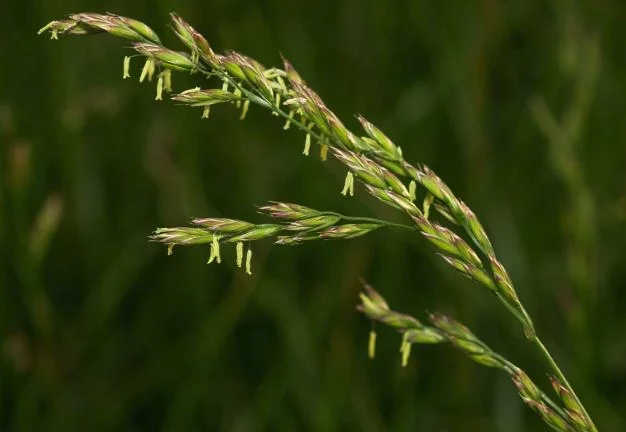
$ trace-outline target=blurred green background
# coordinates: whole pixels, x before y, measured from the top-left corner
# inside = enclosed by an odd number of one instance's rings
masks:
[[[216,50],[236,49],[268,65],[279,64],[281,52],[347,125],[360,134],[353,114],[362,113],[401,146],[408,161],[429,164],[482,219],[540,331],[600,428],[605,431],[626,430],[626,233],[626,54],[626,4],[623,0],[540,1],[437,1],[321,0],[314,2],[266,1],[7,1],[2,4],[0,34],[0,431],[508,431],[548,430],[521,402],[507,376],[479,366],[448,346],[415,347],[408,367],[400,368],[398,334],[378,326],[378,356],[367,360],[367,339],[371,324],[355,311],[361,275],[373,284],[399,310],[424,318],[426,311],[442,311],[467,324],[488,344],[524,368],[548,390],[544,367],[525,341],[518,326],[489,293],[447,268],[422,239],[389,230],[351,241],[311,243],[292,248],[256,243],[252,278],[235,268],[233,250],[220,265],[206,265],[208,247],[178,248],[167,258],[166,249],[145,239],[155,227],[185,225],[192,216],[225,216],[264,222],[254,207],[275,199],[318,208],[403,221],[401,215],[372,201],[361,188],[350,200],[339,195],[345,172],[338,164],[301,156],[303,136],[294,130],[282,131],[282,122],[254,106],[243,123],[231,107],[214,108],[210,121],[200,120],[200,111],[154,100],[154,84],[138,84],[140,61],[133,62],[133,80],[122,80],[122,56],[130,52],[122,41],[109,36],[68,37],[52,42],[34,33],[49,21],[81,11],[111,12],[138,18],[153,27],[169,46],[182,48],[167,25],[169,11],[176,11],[206,36]],[[192,78],[174,74],[175,92],[196,85]]]

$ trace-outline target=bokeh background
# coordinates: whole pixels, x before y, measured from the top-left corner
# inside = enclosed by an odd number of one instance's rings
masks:
[[[403,221],[403,216],[372,201],[361,188],[349,199],[339,195],[345,172],[336,163],[301,157],[303,136],[256,107],[242,123],[232,107],[214,108],[210,120],[200,120],[200,111],[154,100],[154,84],[137,83],[141,61],[132,62],[133,80],[122,80],[122,58],[130,49],[111,36],[67,37],[55,42],[35,32],[51,20],[82,11],[112,12],[137,18],[151,25],[169,46],[182,48],[167,25],[169,11],[176,11],[205,35],[216,50],[236,49],[268,65],[279,64],[281,52],[349,127],[359,133],[354,114],[363,114],[402,147],[407,160],[429,164],[482,219],[542,335],[603,431],[626,430],[626,233],[626,26],[626,3],[621,0],[479,1],[439,1],[319,0],[311,3],[276,0],[151,1],[5,0],[0,17],[0,430],[7,431],[506,431],[548,430],[521,402],[505,374],[478,366],[449,346],[415,347],[408,367],[400,368],[398,334],[378,326],[378,356],[367,360],[367,340],[371,324],[356,312],[360,277],[366,278],[399,310],[424,317],[427,311],[443,311],[466,324],[491,346],[521,366],[549,391],[543,364],[526,343],[517,324],[485,290],[448,269],[421,238],[382,230],[354,241],[309,243],[293,248],[256,243],[252,278],[235,268],[233,250],[220,265],[206,265],[208,247],[177,248],[172,256],[146,238],[156,227],[185,225],[192,216],[225,216],[264,222],[254,207],[274,199],[318,208]],[[175,91],[195,86],[194,77],[174,75]]]

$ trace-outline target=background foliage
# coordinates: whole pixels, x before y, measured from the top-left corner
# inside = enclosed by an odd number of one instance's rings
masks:
[[[445,267],[419,236],[384,230],[354,241],[309,243],[295,248],[256,244],[252,278],[234,268],[234,254],[221,265],[205,265],[209,248],[178,248],[173,256],[145,239],[155,227],[183,225],[191,216],[228,216],[261,221],[253,205],[277,199],[313,207],[400,220],[402,216],[376,204],[362,192],[350,200],[339,195],[345,172],[335,164],[301,157],[302,137],[265,112],[254,108],[242,124],[229,106],[214,109],[210,121],[201,121],[199,112],[154,99],[154,86],[121,79],[124,43],[109,37],[67,38],[53,43],[34,33],[50,20],[83,10],[108,11],[141,19],[167,37],[167,13],[174,10],[202,32],[217,50],[236,49],[268,65],[279,64],[281,52],[348,126],[357,126],[352,114],[362,113],[402,146],[407,160],[428,163],[481,218],[539,328],[601,430],[625,430],[626,384],[625,244],[626,68],[624,52],[626,4],[619,0],[382,2],[375,0],[266,1],[154,2],[6,1],[0,21],[0,269],[0,429],[16,431],[201,431],[320,430],[407,431],[533,430],[545,427],[519,400],[508,378],[473,363],[449,347],[416,347],[408,367],[400,368],[398,335],[380,328],[377,359],[369,361],[365,353],[370,324],[354,311],[361,275],[369,280],[397,308],[419,316],[425,310],[440,310],[464,322],[492,347],[536,375],[541,369],[536,358],[528,356],[518,327],[489,294]],[[175,91],[191,86],[190,78],[174,75]],[[170,33],[165,44],[178,46]]]

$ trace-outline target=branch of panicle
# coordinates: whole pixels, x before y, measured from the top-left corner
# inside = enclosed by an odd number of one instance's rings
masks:
[[[391,309],[383,297],[368,284],[363,281],[363,290],[360,295],[360,302],[356,309],[373,321],[379,322],[395,329],[403,335],[400,350],[403,367],[407,364],[412,344],[437,344],[447,342],[464,353],[478,364],[503,370],[509,375],[522,400],[542,418],[552,428],[560,432],[591,431],[571,395],[556,378],[552,379],[553,385],[564,402],[565,408],[559,406],[536,385],[524,371],[490,348],[473,334],[466,326],[444,315],[435,313],[428,314],[431,325],[427,325],[412,316],[400,313]],[[369,357],[374,357],[376,338],[370,335]]]

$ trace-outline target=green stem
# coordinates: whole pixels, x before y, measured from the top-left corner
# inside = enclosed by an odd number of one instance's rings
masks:
[[[570,384],[556,362],[553,358],[548,350],[536,334],[532,341],[537,347],[542,354],[553,371],[559,380],[567,389],[571,394],[591,428],[591,432],[597,432],[597,429],[591,418]]]
[[[335,212],[330,211],[320,212],[325,215],[340,217],[344,221],[360,223],[371,223],[376,224],[387,227],[399,228],[413,231],[417,227],[403,224],[400,224],[374,218],[368,217],[360,217],[346,216],[342,214]]]

